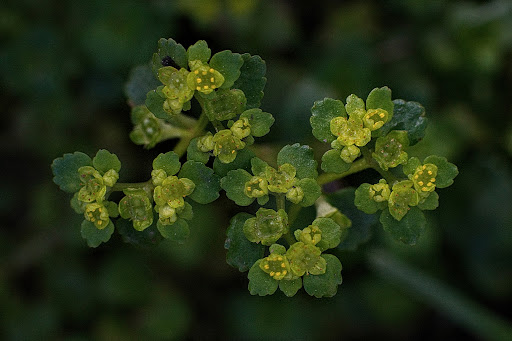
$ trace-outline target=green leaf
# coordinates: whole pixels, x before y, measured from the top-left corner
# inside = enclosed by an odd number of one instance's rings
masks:
[[[167,119],[169,118],[169,114],[163,109],[163,105],[165,100],[165,98],[160,95],[158,89],[156,90],[152,90],[147,93],[145,102],[146,106],[155,116],[156,117],[162,119]]]
[[[269,166],[268,163],[257,157],[255,157],[251,159],[251,168],[252,174],[256,176],[261,175],[265,176],[267,167]]]
[[[107,242],[111,237],[115,229],[114,225],[110,219],[107,226],[103,229],[98,229],[91,221],[84,220],[81,225],[81,234],[84,239],[86,239],[88,246],[95,248],[99,246],[103,242]]]
[[[296,171],[296,177],[300,179],[305,178],[312,178],[316,179],[318,175],[317,168],[317,163],[314,158],[314,154],[313,150],[308,146],[297,143],[292,145],[287,145],[280,150],[277,157],[277,164],[282,165],[288,163],[295,167]]]
[[[124,88],[124,92],[130,103],[131,104],[136,106],[145,104],[146,96],[149,91],[156,88],[161,84],[155,77],[151,69],[151,66],[147,64],[143,64],[135,67],[131,70],[128,80],[125,84]]]
[[[250,150],[246,148],[238,151],[236,157],[234,161],[230,163],[223,163],[216,157],[213,164],[213,169],[215,173],[222,177],[226,176],[229,171],[237,169],[242,169],[250,171],[251,167],[251,159],[256,155]]]
[[[237,214],[231,219],[230,224],[226,232],[227,235],[224,246],[227,251],[226,258],[227,263],[242,272],[248,271],[253,264],[264,256],[265,246],[261,244],[251,243],[245,236],[243,229],[244,224],[246,220],[253,217],[251,214],[241,212]]]
[[[417,206],[417,207],[422,210],[435,210],[439,205],[439,195],[434,191],[429,194],[422,202],[421,200]]]
[[[297,182],[296,186],[301,187],[304,193],[304,196],[302,200],[299,204],[303,207],[312,206],[320,196],[322,192],[321,188],[315,180],[310,178],[304,178]]]
[[[51,166],[54,177],[53,178],[54,183],[58,185],[60,189],[68,193],[78,192],[80,189],[80,177],[78,171],[78,169],[84,166],[92,166],[92,161],[89,156],[81,152],[76,152],[72,154],[68,153],[63,155],[63,157],[56,158],[53,162]]]
[[[352,94],[347,97],[346,102],[345,108],[347,112],[348,115],[351,115],[354,111],[358,110],[362,110],[365,111],[365,104],[363,100],[354,94]]]
[[[407,163],[402,166],[403,172],[406,175],[414,174],[417,168],[421,166],[421,163],[417,157],[411,157],[407,162]]]
[[[341,240],[342,231],[340,226],[333,220],[329,218],[316,218],[312,223],[312,225],[317,226],[321,231],[321,241],[316,244],[316,245],[322,252],[328,249],[337,247],[340,244]]]
[[[178,216],[183,219],[188,220],[192,220],[194,215],[192,205],[185,201],[184,205],[183,210],[178,213]]]
[[[324,172],[336,173],[340,174],[350,169],[351,165],[350,163],[346,163],[345,161],[341,159],[340,155],[340,151],[336,149],[331,149],[324,153],[322,160],[321,167]]]
[[[155,75],[157,74],[159,68],[166,66],[173,66],[169,65],[168,58],[169,58],[181,68],[187,68],[188,64],[187,52],[183,46],[172,39],[167,39],[161,38],[158,42],[158,48],[157,53],[154,54],[152,60],[152,68]]]
[[[199,150],[197,146],[197,142],[198,138],[196,137],[191,140],[188,147],[187,148],[187,160],[197,161],[202,163],[205,164],[209,161],[210,155],[210,153]]]
[[[414,145],[421,140],[424,136],[428,121],[425,115],[425,108],[419,103],[410,101],[406,101],[399,99],[393,100],[394,106],[394,111],[392,119],[386,123],[383,127],[378,130],[379,136],[383,136],[392,130],[404,130],[408,132],[409,141],[411,146]]]
[[[359,245],[367,242],[371,238],[373,231],[373,226],[377,224],[377,219],[376,215],[366,214],[361,211],[354,205],[355,197],[355,188],[347,188],[331,194],[327,195],[328,202],[335,207],[336,207],[352,221],[352,225],[347,232],[347,236],[340,244],[337,248],[339,250],[344,250],[355,251]]]
[[[354,203],[357,208],[362,211],[368,214],[373,214],[377,212],[377,211],[386,207],[388,203],[379,203],[373,200],[370,196],[370,187],[373,185],[366,183],[364,183],[359,186],[355,192],[355,198]]]
[[[119,172],[121,168],[121,163],[116,155],[104,149],[100,149],[96,154],[92,161],[94,168],[100,172],[100,174],[104,174],[111,169],[116,170],[114,171]]]
[[[179,218],[177,221],[170,225],[165,225],[161,224],[160,220],[157,221],[157,228],[160,233],[164,238],[169,239],[178,243],[183,244],[188,238],[190,234],[190,230],[187,222],[183,219]]]
[[[266,82],[265,74],[266,72],[266,67],[265,63],[260,56],[252,56],[246,52],[242,57],[244,63],[240,69],[241,74],[232,87],[242,90],[246,96],[247,102],[246,107],[247,109],[258,108],[263,97],[263,92]]]
[[[248,181],[253,177],[246,171],[242,169],[235,170],[229,171],[227,175],[221,179],[221,187],[225,190],[227,197],[233,201],[240,206],[247,206],[251,204],[254,200],[254,198],[250,198],[244,194],[245,184]]]
[[[446,157],[435,156],[437,155],[432,155],[425,158],[423,163],[425,164],[429,163],[437,165],[438,171],[436,178],[436,186],[439,188],[444,188],[449,186],[454,183],[453,179],[459,174],[457,166],[447,161]]]
[[[377,108],[383,109],[387,111],[389,115],[390,120],[394,114],[394,104],[391,98],[391,91],[387,86],[373,89],[369,94],[366,100],[366,110],[373,109],[379,109]],[[399,129],[402,130],[404,129]]]
[[[224,77],[224,82],[220,88],[231,88],[240,75],[240,69],[244,62],[241,55],[237,53],[234,53],[228,50],[224,50],[213,55],[210,61],[209,65],[213,68],[221,73]]]
[[[187,51],[187,55],[188,59],[189,62],[197,60],[199,60],[203,63],[207,63],[211,56],[211,51],[208,47],[207,43],[203,40],[198,40],[195,44],[190,46]]]
[[[157,226],[158,216],[154,211],[153,216],[153,224],[148,227],[142,231],[135,230],[131,221],[123,219],[116,220],[116,227],[118,231],[121,235],[124,242],[140,247],[148,247],[156,245],[160,242],[163,238],[162,234],[158,231]]]
[[[266,273],[258,266],[262,259],[256,261],[249,271],[248,276],[249,281],[248,288],[251,294],[254,295],[264,296],[273,294],[277,289],[279,284],[277,280],[273,279],[270,275]]]
[[[180,170],[181,164],[179,160],[179,156],[175,152],[171,151],[166,153],[160,153],[154,160],[152,165],[154,170],[161,169],[166,172],[167,176],[171,176],[176,174]]]
[[[279,287],[282,292],[288,297],[291,297],[295,295],[302,287],[302,280],[301,277],[290,280],[283,280],[279,281]]]
[[[324,98],[326,99],[316,101],[311,109],[312,115],[310,118],[310,123],[312,127],[312,133],[320,142],[332,142],[336,137],[332,133],[330,129],[330,121],[336,117],[348,117],[342,101],[329,98]]]
[[[193,181],[195,185],[195,189],[189,196],[191,199],[201,204],[206,204],[214,201],[219,197],[220,185],[220,177],[210,168],[206,167],[203,163],[195,161],[187,161],[182,166],[179,176],[181,178],[187,178]]]
[[[256,108],[250,109],[243,112],[239,117],[246,117],[249,121],[250,126],[251,130],[251,134],[256,137],[261,137],[269,133],[271,127],[275,121],[274,117],[270,113],[264,112],[261,109]]]
[[[327,264],[325,273],[320,275],[307,275],[303,276],[303,284],[304,288],[308,294],[317,298],[328,297],[333,297],[337,292],[337,288],[342,282],[341,269],[342,271],[342,265],[336,256],[328,254],[323,254],[322,256],[326,261]]]
[[[411,207],[408,213],[398,222],[388,211],[384,209],[380,217],[380,221],[383,226],[384,230],[391,234],[394,239],[408,245],[414,245],[418,240],[425,229],[426,225],[426,220],[422,211],[416,207]]]
[[[212,92],[210,97],[204,100],[203,104],[202,104],[204,112],[210,121],[218,120],[219,121],[228,120],[241,114],[245,110],[246,104],[246,99],[244,94],[241,90],[235,89],[219,89],[218,91]]]

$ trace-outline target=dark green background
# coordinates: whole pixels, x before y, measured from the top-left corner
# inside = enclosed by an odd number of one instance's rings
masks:
[[[512,297],[512,2],[504,0],[485,1],[253,1],[247,0],[57,1],[19,0],[0,4],[0,103],[3,111],[0,137],[2,152],[0,199],[0,336],[6,340],[225,339],[368,339],[423,340],[462,337],[469,340],[491,338],[495,327],[488,328],[480,312],[510,322]],[[317,300],[301,292],[291,300],[280,294],[263,298],[249,295],[246,276],[225,264],[224,234],[230,217],[241,210],[223,197],[211,206],[196,205],[189,244],[180,246],[165,242],[151,249],[137,248],[123,242],[117,233],[109,243],[90,250],[80,235],[80,218],[68,205],[69,197],[51,182],[51,160],[75,149],[93,155],[101,147],[116,153],[122,161],[121,181],[142,181],[148,178],[153,157],[174,147],[170,140],[147,152],[128,139],[131,125],[123,87],[132,67],[149,61],[160,37],[171,37],[186,46],[204,38],[214,52],[226,49],[260,55],[267,63],[267,85],[262,107],[277,118],[270,135],[258,141],[276,153],[285,143],[308,143],[320,152],[326,147],[313,140],[308,120],[313,101],[327,97],[343,99],[352,93],[364,98],[372,88],[387,85],[393,90],[393,97],[418,101],[424,105],[431,123],[425,138],[413,151],[421,158],[433,152],[459,165],[460,173],[453,186],[439,191],[441,208],[428,214],[429,228],[416,247],[405,247],[391,240],[378,226],[371,226],[372,238],[356,251],[337,252],[343,264],[344,282],[335,298]],[[435,277],[451,296],[463,295],[477,305],[468,317],[465,306],[454,300],[454,309],[443,309],[443,293],[428,281]],[[375,174],[367,173],[350,177],[338,185],[354,186]]]

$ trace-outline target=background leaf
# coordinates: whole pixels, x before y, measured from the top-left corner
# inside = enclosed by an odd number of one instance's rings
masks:
[[[189,196],[191,199],[201,204],[205,204],[213,202],[219,197],[220,185],[220,177],[210,168],[206,167],[203,163],[195,161],[188,161],[183,164],[179,174],[180,178],[184,177],[193,181],[195,185],[195,189]]]
[[[248,271],[255,262],[260,259],[263,258],[265,250],[265,246],[261,244],[251,243],[246,237],[243,231],[243,227],[246,220],[254,216],[244,212],[236,214],[230,221],[230,224],[226,232],[226,238],[224,246],[227,251],[226,258],[227,263],[242,272]]]
[[[307,178],[312,178],[316,179],[318,175],[317,168],[317,163],[314,157],[313,149],[306,145],[301,145],[298,143],[291,145],[287,145],[281,149],[277,156],[277,164],[280,165],[288,163],[295,167],[297,172],[296,175],[298,179]]]
[[[277,290],[278,286],[278,281],[274,279],[268,274],[263,271],[259,266],[260,260],[259,260],[250,268],[248,275],[249,283],[248,288],[251,294],[254,295],[264,296],[273,294]]]
[[[69,193],[77,192],[80,188],[80,177],[78,173],[78,169],[84,166],[92,166],[92,159],[87,155],[80,152],[76,152],[71,154],[72,153],[65,154],[61,157],[54,160],[51,166],[54,175],[53,180],[59,187],[62,190]]]
[[[392,130],[403,130],[407,131],[409,140],[411,146],[419,142],[424,136],[428,121],[425,115],[425,108],[419,103],[410,101],[406,101],[399,99],[393,100],[394,106],[394,113],[392,119],[377,131],[378,136],[384,136]]]
[[[171,176],[177,174],[181,167],[181,164],[179,160],[179,156],[175,152],[171,151],[166,153],[160,153],[153,161],[152,165],[154,170],[161,169],[166,172],[167,176]]]
[[[109,224],[103,229],[98,229],[91,221],[83,220],[81,227],[81,234],[84,239],[86,239],[88,246],[94,248],[98,247],[102,243],[104,243],[110,240],[112,234],[113,234],[115,227],[111,220],[109,220]]]
[[[247,197],[244,193],[245,183],[251,179],[252,177],[248,172],[242,169],[235,170],[229,171],[227,175],[221,179],[221,187],[225,190],[227,197],[233,201],[240,206],[247,206],[251,204],[255,199]]]
[[[310,122],[313,135],[320,141],[330,143],[336,138],[332,133],[330,129],[330,121],[336,117],[347,117],[346,111],[342,101],[329,98],[325,98],[322,100],[316,101],[311,109],[312,116],[310,118]]]
[[[351,165],[342,160],[340,156],[341,152],[336,149],[331,149],[323,154],[322,159],[321,167],[324,172],[337,173],[342,173],[350,169]]]
[[[326,261],[326,273],[319,275],[303,275],[303,284],[304,288],[308,294],[317,298],[336,296],[338,286],[342,283],[342,278],[341,273],[342,267],[341,263],[336,256],[328,254],[323,254],[322,256]]]
[[[380,221],[385,231],[391,234],[394,239],[408,245],[412,245],[416,244],[421,235],[425,230],[426,224],[426,220],[422,211],[416,207],[411,207],[408,213],[399,221],[398,221],[392,217],[388,210],[384,209],[380,217]]]
[[[136,67],[131,70],[129,77],[124,87],[124,92],[129,101],[133,105],[141,105],[145,104],[147,93],[151,90],[156,88],[161,84],[158,80],[154,75],[149,64],[144,64]]]
[[[217,53],[213,55],[210,61],[209,65],[213,68],[221,73],[224,77],[224,82],[220,88],[231,88],[240,75],[240,68],[244,62],[240,54],[226,50]]]
[[[246,109],[259,108],[261,100],[263,97],[263,92],[267,79],[265,78],[266,70],[266,65],[260,56],[252,56],[246,52],[242,56],[243,62],[244,62],[240,70],[241,74],[234,84],[233,87],[243,91],[247,100]]]
[[[158,219],[156,225],[158,230],[163,237],[179,244],[184,244],[190,235],[190,230],[188,224],[184,219],[178,218],[173,224],[169,225],[163,225]]]

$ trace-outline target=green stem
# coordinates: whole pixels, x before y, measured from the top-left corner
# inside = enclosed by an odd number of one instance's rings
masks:
[[[223,124],[219,121],[218,120],[214,120],[213,122],[212,120],[212,125],[213,125],[217,132],[221,130],[224,130],[225,128]]]
[[[154,188],[153,184],[151,179],[145,182],[133,183],[116,183],[110,190],[110,192],[121,191],[126,190],[124,189],[130,188],[143,189],[147,191],[152,191]]]
[[[288,222],[290,226],[292,225],[298,216],[302,208],[302,206],[295,204],[293,204],[289,210],[288,215]]]
[[[179,142],[175,146],[173,151],[181,158],[185,153],[190,143],[193,138],[202,134],[205,128],[209,121],[205,114],[203,112],[198,120],[196,125],[192,131],[189,135],[181,138]]]
[[[431,306],[450,319],[477,335],[484,340],[508,340],[512,334],[512,326],[508,322],[487,309],[455,289],[448,286],[437,279],[421,272],[395,258],[385,251],[377,250],[369,254],[368,259],[370,265],[377,274],[382,277],[409,292],[418,299]]]
[[[161,131],[161,135],[159,139],[159,142],[161,142],[169,139],[186,137],[191,134],[190,130],[185,129],[177,127],[170,125],[164,124],[162,125],[161,126],[162,130]]]
[[[286,210],[285,205],[286,207],[285,196],[285,195],[281,193],[275,195],[276,197],[276,202],[277,210],[283,209],[281,210]]]
[[[352,163],[351,168],[346,171],[342,173],[323,173],[317,178],[317,182],[320,186],[345,177],[352,174],[356,173],[368,168],[371,168],[372,165],[368,164],[366,157],[356,161]]]

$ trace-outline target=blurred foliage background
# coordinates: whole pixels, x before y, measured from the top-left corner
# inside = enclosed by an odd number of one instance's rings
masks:
[[[483,1],[337,1],[193,0],[105,1],[7,0],[0,3],[0,99],[4,109],[0,138],[2,149],[2,183],[0,189],[0,336],[6,340],[59,339],[73,340],[188,339],[396,339],[500,339],[512,319],[512,101],[512,2],[505,0]],[[364,98],[373,87],[389,85],[394,97],[417,101],[425,105],[430,122],[425,139],[413,149],[421,159],[430,152],[445,156],[461,170],[453,186],[441,191],[441,208],[428,214],[429,228],[416,247],[407,247],[392,241],[372,219],[348,211],[359,234],[352,245],[337,253],[342,261],[344,281],[335,298],[318,300],[302,293],[289,300],[281,294],[262,298],[249,295],[246,276],[225,264],[224,235],[230,217],[240,210],[222,196],[214,205],[196,207],[190,240],[185,246],[164,242],[154,248],[139,248],[123,242],[117,233],[109,243],[90,250],[79,234],[80,218],[69,207],[69,197],[51,182],[50,162],[64,153],[79,150],[92,155],[101,147],[116,153],[122,162],[121,181],[144,181],[149,175],[153,157],[172,148],[174,142],[168,141],[147,152],[128,139],[131,124],[123,86],[134,66],[148,62],[161,37],[171,37],[186,47],[200,39],[206,40],[214,52],[226,49],[260,55],[267,63],[267,84],[262,108],[277,117],[270,135],[264,138],[262,151],[272,152],[290,142],[309,143],[321,153],[323,147],[313,140],[308,122],[313,101],[327,97],[343,99],[352,92]],[[350,187],[375,174],[365,173],[347,178],[337,186]],[[335,199],[346,203],[346,194]]]

